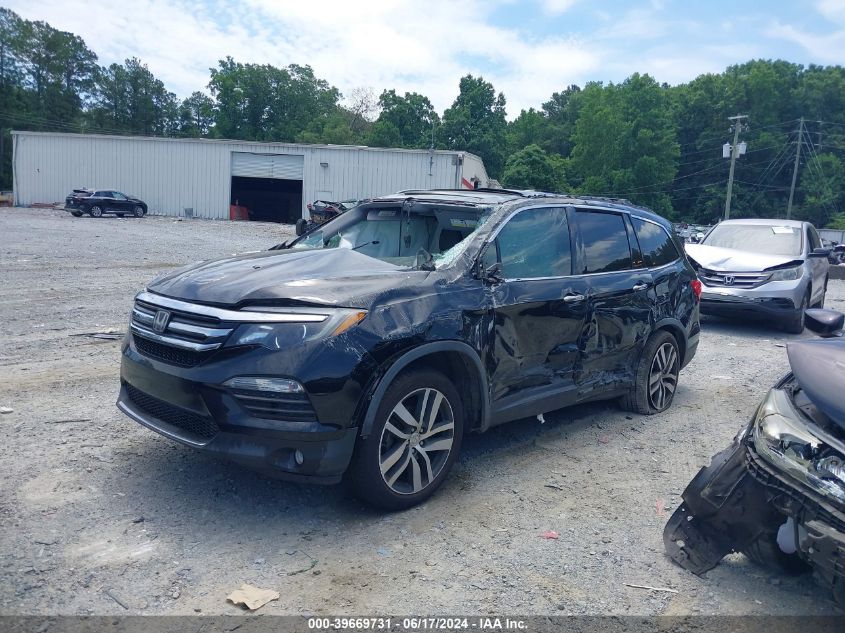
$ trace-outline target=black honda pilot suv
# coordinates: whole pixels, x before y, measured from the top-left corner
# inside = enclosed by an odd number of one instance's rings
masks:
[[[155,279],[136,299],[122,353],[119,408],[133,419],[167,437],[285,479],[336,484],[345,474],[360,497],[383,508],[406,508],[427,499],[444,480],[457,457],[464,434],[582,402],[617,398],[625,408],[647,415],[665,410],[672,403],[681,369],[692,359],[698,345],[700,284],[667,220],[625,201],[500,190],[405,192],[365,202],[293,241],[262,252],[191,265]]]

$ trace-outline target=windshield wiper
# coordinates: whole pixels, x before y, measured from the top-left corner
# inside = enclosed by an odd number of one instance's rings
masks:
[[[350,249],[351,250],[357,250],[371,244],[375,244],[376,245],[380,244],[380,240],[372,240],[355,246]]]

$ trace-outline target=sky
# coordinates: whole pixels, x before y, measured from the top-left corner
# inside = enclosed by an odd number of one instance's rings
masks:
[[[590,81],[619,82],[635,72],[648,73],[661,82],[684,83],[703,73],[723,71],[727,66],[757,58],[782,59],[802,64],[845,65],[845,0],[633,0],[629,2],[613,0],[203,0],[0,0],[24,18],[49,22],[53,27],[80,35],[104,65],[138,56],[180,98],[207,87],[210,68],[227,55],[243,63],[311,65],[316,74],[348,95],[357,88],[370,88],[376,96],[384,89],[417,92],[429,97],[439,113],[451,105],[457,93],[459,78],[467,74],[481,75],[506,96],[509,119],[528,107],[539,108],[556,90]]]

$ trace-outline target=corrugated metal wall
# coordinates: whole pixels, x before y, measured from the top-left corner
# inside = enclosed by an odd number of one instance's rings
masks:
[[[299,155],[304,157],[303,176],[303,218],[306,213],[305,204],[318,198],[342,199],[372,197],[407,189],[452,188],[460,186],[462,171],[454,162],[455,152],[430,152],[423,150],[399,150],[338,146],[249,143],[245,142],[24,132],[14,132],[14,188],[16,205],[59,202],[75,187],[112,188],[140,198],[147,202],[151,213],[178,216],[188,207],[193,208],[195,217],[224,219],[229,217],[232,152],[241,152]],[[473,173],[483,173],[483,185],[487,180],[480,158],[465,153],[463,173],[472,165]]]

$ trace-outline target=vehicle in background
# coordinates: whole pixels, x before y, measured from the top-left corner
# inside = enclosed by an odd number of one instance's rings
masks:
[[[115,215],[119,217],[130,215],[140,218],[146,215],[148,208],[146,203],[139,199],[114,190],[93,190],[82,188],[84,189],[74,189],[72,193],[65,198],[65,210],[69,211],[74,217],[81,217],[84,213],[96,218],[106,215]]]
[[[832,241],[822,238],[821,241],[824,248],[830,249],[830,253],[828,257],[828,260],[831,265],[838,265],[845,262],[845,244],[840,244],[836,241]]]
[[[836,601],[845,607],[845,424],[845,339],[841,338],[845,315],[829,310],[807,310],[806,327],[829,340],[802,340],[786,345],[792,371],[770,390],[746,427],[737,436],[730,447],[713,457],[710,465],[702,469],[685,489],[681,506],[675,511],[664,529],[664,542],[668,556],[682,567],[699,575],[714,567],[729,552],[742,552],[755,562],[791,573],[812,569],[818,582],[831,590]]]
[[[335,484],[346,473],[358,495],[377,506],[398,509],[421,503],[441,484],[457,457],[464,434],[586,401],[618,398],[624,408],[647,415],[666,410],[673,401],[681,369],[694,357],[699,341],[698,280],[668,222],[648,210],[619,201],[501,190],[408,191],[365,202],[293,241],[263,252],[192,265],[154,279],[136,298],[128,334],[122,346],[120,409],[138,422],[174,440],[282,478]]]
[[[689,225],[685,223],[675,223],[675,231],[685,243],[698,243],[703,239],[711,227],[698,225]]]
[[[791,333],[803,332],[805,311],[809,307],[823,307],[828,283],[828,249],[823,248],[817,230],[809,222],[769,219],[738,219],[724,221],[715,226],[700,244],[686,244],[686,252],[702,283],[701,312],[717,316],[767,319],[773,321]]]
[[[362,201],[355,199],[334,202],[319,200],[307,204],[307,208],[309,212],[309,219],[302,218],[296,221],[295,227],[296,235],[299,236],[351,209],[358,205]]]

